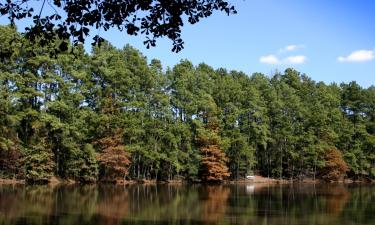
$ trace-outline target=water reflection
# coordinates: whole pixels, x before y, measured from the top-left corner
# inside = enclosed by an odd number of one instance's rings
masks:
[[[202,193],[207,197],[199,204],[202,204],[201,217],[200,215],[201,221],[203,221],[207,224],[216,224],[223,219],[224,216],[226,212],[227,204],[227,200],[230,194],[230,190],[228,187],[222,186],[206,186],[202,191]]]
[[[0,225],[17,224],[44,225],[57,224],[62,225],[83,224],[106,225],[135,224],[211,224],[271,224],[284,225],[310,224],[325,225],[374,224],[375,218],[375,187],[371,186],[313,185],[254,185],[218,185],[214,186],[192,185],[143,185],[115,186],[111,185],[63,186],[52,187],[44,186],[0,186]]]

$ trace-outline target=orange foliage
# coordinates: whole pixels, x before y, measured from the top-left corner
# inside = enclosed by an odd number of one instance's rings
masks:
[[[128,173],[128,169],[130,164],[129,155],[130,154],[125,151],[125,147],[122,142],[122,134],[121,130],[117,130],[114,135],[110,135],[106,137],[100,139],[95,143],[100,146],[101,152],[99,156],[99,161],[102,172],[102,177],[106,180],[111,181],[115,181],[118,179],[123,179]]]
[[[206,129],[210,129],[213,134],[211,137],[199,136],[197,139],[200,145],[200,150],[202,154],[202,161],[201,176],[202,180],[209,182],[214,182],[221,181],[230,176],[230,174],[226,163],[228,159],[225,154],[221,149],[219,143],[218,130],[218,126],[214,123],[207,123]]]
[[[1,148],[0,151],[0,170],[6,173],[7,175],[16,177],[23,177],[23,172],[21,164],[20,166],[20,161],[22,157],[22,153],[18,149],[14,148],[12,148],[7,151],[1,151]]]
[[[8,178],[24,178],[24,173],[22,161],[24,156],[22,152],[19,147],[19,143],[18,138],[15,138],[16,135],[6,129],[4,130],[0,130],[0,132],[4,131],[0,136],[5,134],[6,138],[0,137],[0,175],[4,176]]]
[[[346,163],[343,159],[342,154],[339,150],[335,148],[331,148],[325,152],[325,165],[322,171],[322,178],[328,181],[335,181],[339,180],[344,177],[344,176],[348,170],[348,167]]]
[[[206,147],[203,147],[200,149],[203,154],[202,161],[202,179],[206,181],[221,181],[225,179],[227,177],[231,175],[228,171],[228,167],[225,165],[228,160],[224,153],[220,148],[218,145],[210,145]]]

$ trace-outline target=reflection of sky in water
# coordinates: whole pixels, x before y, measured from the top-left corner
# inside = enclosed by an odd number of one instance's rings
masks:
[[[64,224],[62,225],[85,224],[101,225],[106,224],[151,224],[156,225],[171,224],[248,224],[295,225],[305,224],[328,225],[347,225],[351,224],[364,225],[373,225],[375,220],[375,187],[368,186],[312,185],[295,185],[242,184],[238,185],[216,185],[212,186],[194,185],[142,185],[120,186],[63,186],[59,187],[37,186],[0,186],[0,225],[18,224],[37,225]]]

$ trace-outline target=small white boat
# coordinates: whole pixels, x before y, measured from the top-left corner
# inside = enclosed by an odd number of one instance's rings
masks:
[[[246,179],[252,180],[256,177],[252,175],[248,175],[247,174]]]

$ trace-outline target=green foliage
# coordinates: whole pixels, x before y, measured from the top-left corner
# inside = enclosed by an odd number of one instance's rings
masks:
[[[96,182],[99,174],[99,168],[97,160],[97,155],[94,148],[91,144],[87,144],[81,149],[75,149],[70,153],[70,157],[67,160],[66,164],[67,168],[65,170],[68,175],[67,177],[86,183]]]
[[[129,35],[134,35],[143,34],[145,37],[144,43],[147,48],[154,47],[157,39],[162,37],[169,38],[173,43],[172,51],[178,52],[184,48],[184,42],[181,37],[181,27],[187,23],[194,24],[218,11],[222,11],[228,15],[237,13],[234,6],[228,1],[221,0],[180,1],[167,3],[159,0],[137,0],[130,2],[116,2],[99,0],[95,2],[79,1],[67,2],[59,0],[54,0],[45,5],[45,1],[41,2],[33,2],[33,4],[20,4],[10,1],[1,2],[0,7],[0,15],[8,18],[10,23],[14,25],[15,21],[27,18],[31,20],[32,24],[25,29],[26,37],[33,41],[42,37],[44,45],[54,41],[56,37],[67,39],[59,45],[59,52],[68,50],[69,37],[75,44],[84,43],[91,29],[95,28],[106,31],[111,28],[126,32]],[[103,42],[102,37],[95,35],[93,45]],[[22,3],[29,3],[27,0]]]
[[[49,179],[53,176],[54,169],[53,154],[44,147],[44,142],[34,146],[33,149],[27,149],[25,153],[26,156],[24,160],[25,172],[25,177],[27,182],[34,183],[47,183]]]

